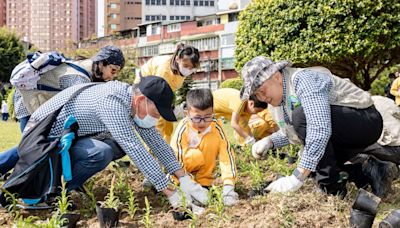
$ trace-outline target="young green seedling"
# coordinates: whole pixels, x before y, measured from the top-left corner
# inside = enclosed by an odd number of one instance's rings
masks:
[[[152,223],[150,215],[151,213],[151,207],[149,202],[147,196],[145,196],[145,207],[144,211],[145,213],[141,221],[139,222],[142,224],[147,228],[149,228],[153,226]]]

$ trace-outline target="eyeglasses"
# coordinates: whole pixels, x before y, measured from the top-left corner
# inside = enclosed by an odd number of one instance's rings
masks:
[[[214,118],[214,115],[210,115],[212,116],[198,117],[200,116],[190,117],[189,115],[189,119],[194,123],[200,123],[201,121],[208,122],[212,122]]]

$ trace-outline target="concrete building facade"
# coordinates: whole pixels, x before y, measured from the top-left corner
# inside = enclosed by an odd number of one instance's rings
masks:
[[[114,34],[119,31],[124,30],[130,29],[135,27],[142,22],[142,0],[105,0],[104,15],[104,32],[105,36]]]
[[[142,0],[142,16],[143,22],[156,21],[177,21],[188,20],[192,19],[197,16],[201,16],[215,14],[218,10],[218,0]]]
[[[0,27],[3,26],[7,25],[6,24],[6,0],[0,0]]]
[[[175,50],[177,43],[181,42],[192,45],[200,50],[200,68],[193,77],[196,87],[209,87],[212,89],[216,89],[222,81],[231,78],[237,77],[238,75],[234,68],[235,35],[238,23],[237,21],[240,10],[230,10],[228,11],[206,16],[196,17],[192,20],[171,22],[163,22],[159,21],[143,23],[132,29],[121,31],[119,35],[110,36],[99,38],[95,40],[87,40],[80,43],[81,48],[99,48],[106,45],[113,44],[121,47],[126,56],[138,66],[143,65],[150,58],[157,55],[171,55]]]
[[[76,48],[79,40],[89,38],[96,33],[96,0],[7,0],[7,25],[10,29],[14,29],[24,41],[28,41],[37,47],[40,51],[61,50],[68,50]]]

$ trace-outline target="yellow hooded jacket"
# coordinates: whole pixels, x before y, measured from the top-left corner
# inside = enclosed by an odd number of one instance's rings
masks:
[[[199,137],[201,137],[196,146],[190,146],[192,139],[189,132],[195,130],[190,126],[189,119],[185,117],[179,124],[172,138],[171,146],[175,152],[177,157],[187,172],[188,172],[194,176],[194,180],[203,186],[211,186],[214,179],[213,173],[219,158],[222,180],[224,185],[234,185],[237,173],[234,153],[220,123],[215,120],[211,123],[208,132],[203,135],[200,132]]]

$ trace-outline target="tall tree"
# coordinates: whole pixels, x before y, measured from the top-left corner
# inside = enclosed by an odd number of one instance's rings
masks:
[[[275,60],[289,59],[298,67],[321,65],[327,67],[336,75],[349,78],[356,84],[365,90],[369,90],[373,81],[387,68],[396,64],[400,63],[400,1],[374,0],[254,0],[240,15],[236,42],[237,43],[235,68],[240,71],[245,62],[256,56],[261,55],[267,56]]]
[[[15,32],[9,30],[5,27],[1,27],[0,30],[0,82],[8,82],[10,78],[11,73],[13,69],[17,64],[23,60],[24,56],[24,47],[22,43],[15,33]]]

